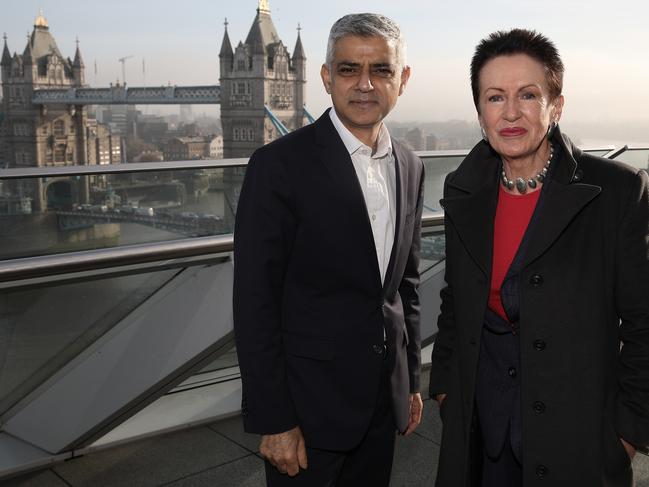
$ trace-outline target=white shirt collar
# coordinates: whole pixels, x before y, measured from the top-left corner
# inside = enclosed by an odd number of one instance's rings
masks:
[[[329,112],[330,119],[342,140],[349,154],[352,155],[362,147],[366,145],[353,135],[340,119],[337,114],[335,108],[332,107]],[[375,158],[380,158],[392,155],[392,144],[390,135],[384,123],[381,123],[381,127],[379,131],[376,152],[370,157]]]

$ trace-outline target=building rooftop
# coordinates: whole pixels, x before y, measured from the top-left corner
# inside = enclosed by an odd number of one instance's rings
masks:
[[[228,419],[126,445],[83,457],[73,459],[45,470],[1,482],[0,487],[122,487],[126,486],[177,487],[256,487],[265,485],[264,466],[258,451],[258,436],[244,433],[241,417],[237,415]],[[442,427],[436,402],[425,398],[423,421],[415,433],[407,437],[397,436],[391,487],[428,487],[433,485],[436,475]],[[636,476],[636,487],[649,487],[649,457],[639,453],[634,460],[633,465]],[[428,383],[426,375],[421,382]]]

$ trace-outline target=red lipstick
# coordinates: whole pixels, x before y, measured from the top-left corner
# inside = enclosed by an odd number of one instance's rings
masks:
[[[501,136],[508,137],[512,137],[519,136],[523,135],[527,133],[527,129],[520,127],[513,127],[509,128],[505,128],[500,130],[499,133]]]

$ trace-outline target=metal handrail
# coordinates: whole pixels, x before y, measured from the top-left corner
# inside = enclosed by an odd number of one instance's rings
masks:
[[[131,265],[156,262],[167,264],[169,260],[228,253],[233,250],[234,242],[233,233],[224,235],[192,238],[161,242],[131,245],[102,249],[81,251],[22,258],[0,261],[0,283],[40,278],[122,267]],[[443,226],[444,214],[422,216],[422,228]],[[12,286],[2,286],[6,289]]]
[[[629,145],[624,145],[624,146],[618,149],[614,150],[607,154],[606,155],[607,158],[612,159],[616,158],[616,157],[625,152],[629,149]]]
[[[233,244],[233,237],[231,233],[226,235],[194,238],[152,243],[131,245],[109,248],[21,258],[0,261],[0,282],[4,282],[66,274],[152,262],[163,261],[216,253],[226,253],[232,250]]]
[[[221,168],[244,167],[248,164],[248,158],[236,158],[232,159],[172,161],[97,165],[69,166],[63,166],[57,167],[51,166],[39,167],[0,169],[0,179],[36,178],[47,177],[82,176],[121,173],[148,172],[179,170],[217,169]]]
[[[49,166],[20,168],[0,169],[0,179],[36,178],[47,177],[84,176],[93,175],[144,172],[152,172],[178,170],[219,169],[223,168],[246,167],[250,158],[234,158],[232,159],[216,159],[173,161],[92,165]],[[424,151],[416,153],[422,157],[427,159],[467,155],[468,151]]]
[[[0,179],[38,178],[51,177],[82,176],[110,174],[180,170],[217,169],[247,166],[249,158],[236,158],[232,159],[219,159],[174,161],[93,165],[48,166],[20,168],[0,169]],[[438,158],[456,156],[458,151],[439,151],[432,155],[428,152],[421,153],[423,158]]]
[[[41,167],[35,167],[0,169],[0,179],[38,178],[49,177],[84,176],[92,175],[180,170],[215,169],[239,167],[246,167],[250,158],[233,158],[231,159],[217,159],[195,160],[152,162],[96,165],[45,166]],[[467,149],[455,150],[415,151],[421,159],[434,159],[454,157],[464,157],[471,151]],[[610,157],[618,155],[626,150],[642,149],[646,147],[636,146],[628,146],[615,150],[613,146],[593,147],[584,148],[585,151],[609,151],[604,157]]]

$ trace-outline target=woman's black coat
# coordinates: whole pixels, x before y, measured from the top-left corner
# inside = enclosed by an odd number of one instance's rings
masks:
[[[649,445],[649,183],[647,173],[582,152],[557,130],[553,142],[561,146],[561,154],[546,185],[543,206],[538,210],[519,276],[520,324],[520,389],[524,486],[630,486],[630,462],[618,436],[637,446]],[[475,405],[476,371],[491,276],[494,220],[497,202],[500,160],[487,144],[481,141],[446,181],[442,203],[446,218],[446,287],[441,291],[442,302],[430,376],[430,394],[447,393],[442,409],[443,430],[437,487],[458,487],[471,485],[470,475],[477,468],[471,453],[475,430]]]

